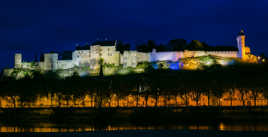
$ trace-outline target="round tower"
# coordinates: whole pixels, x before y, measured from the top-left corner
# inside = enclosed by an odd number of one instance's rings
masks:
[[[14,67],[17,68],[21,68],[22,60],[22,54],[21,53],[17,53],[15,54]]]
[[[237,41],[238,51],[238,57],[242,59],[242,60],[245,59],[246,55],[246,51],[245,40],[246,37],[244,33],[244,30],[241,30],[237,37]]]
[[[56,53],[47,53],[45,54],[44,55],[44,70],[48,71],[52,71],[57,70],[58,56],[58,54]]]

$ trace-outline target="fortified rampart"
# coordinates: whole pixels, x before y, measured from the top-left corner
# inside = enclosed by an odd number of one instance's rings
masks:
[[[92,69],[99,69],[100,63],[106,64],[110,64],[116,66],[122,65],[124,67],[131,67],[135,68],[139,63],[144,62],[156,62],[167,61],[171,63],[180,61],[180,59],[196,57],[207,56],[215,56],[223,58],[239,58],[243,60],[243,61],[256,58],[256,56],[250,54],[250,48],[245,46],[245,36],[242,30],[237,37],[237,43],[238,51],[236,50],[227,51],[229,50],[217,51],[201,51],[203,50],[196,51],[192,50],[176,51],[172,51],[158,52],[154,49],[149,53],[134,51],[125,51],[121,54],[120,52],[116,50],[116,41],[110,41],[98,42],[94,43],[90,46],[86,46],[78,48],[72,52],[71,58],[67,59],[60,59],[58,53],[44,53],[44,60],[40,62],[23,62],[22,58],[22,54],[19,53],[15,54],[15,59],[14,68],[18,69],[18,68],[31,70],[38,69],[45,71],[67,70],[76,67],[80,68],[85,67]],[[220,63],[221,64],[228,64],[226,63]]]
[[[124,51],[122,55],[117,51],[113,50],[109,50],[109,48],[102,48],[102,50],[96,52],[96,50],[90,51],[92,50],[75,50],[72,55],[72,60],[58,60],[58,53],[48,53],[44,54],[44,62],[22,62],[21,57],[22,59],[22,54],[15,54],[15,68],[31,69],[35,69],[40,68],[41,70],[50,71],[50,70],[54,71],[60,69],[70,69],[76,66],[78,67],[87,66],[93,69],[97,67],[99,64],[100,59],[102,59],[104,64],[112,64],[116,66],[121,64],[125,67],[136,67],[138,63],[143,62],[149,62],[168,61],[175,62],[179,60],[179,59],[193,57],[206,56],[210,55],[215,56],[226,58],[238,58],[238,52],[236,51],[181,51],[159,52],[154,51],[150,53],[146,53],[135,51]]]
[[[52,71],[59,69],[58,68],[58,54],[56,53],[48,53],[44,54],[44,64],[43,68],[40,68],[47,71],[53,70]]]

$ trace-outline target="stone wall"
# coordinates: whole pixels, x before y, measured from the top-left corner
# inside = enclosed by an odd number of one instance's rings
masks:
[[[59,60],[57,66],[58,64],[58,69],[70,69],[74,67],[74,65],[73,60]]]
[[[176,52],[170,51],[172,52],[154,52],[150,53],[150,60],[151,62],[162,61],[179,61],[177,60],[184,57],[183,52]]]
[[[81,65],[88,65],[90,64],[91,54],[90,50],[77,50],[73,52],[72,57],[74,65],[78,66]]]
[[[21,68],[26,69],[36,69],[40,66],[37,65],[33,62],[22,62],[21,64]]]
[[[210,51],[206,52],[207,54],[208,55],[217,56],[222,57],[233,58],[237,58],[238,56],[238,52],[236,51]]]
[[[138,64],[140,62],[149,62],[150,60],[150,53],[137,52],[137,60]]]
[[[139,62],[149,62],[150,60],[150,53],[146,53],[134,51],[124,51],[124,52],[122,55],[121,53],[120,62],[123,66],[124,67],[136,67]]]
[[[124,68],[125,67],[136,67],[137,63],[137,59],[136,55],[137,57],[137,52],[135,51],[124,51],[123,55],[122,53],[121,56],[120,61]]]
[[[58,54],[56,53],[48,53],[44,54],[44,65],[42,69],[48,71],[52,70],[53,71],[58,69],[57,66],[58,58]]]
[[[120,61],[120,54],[117,50],[116,52],[115,46],[104,46],[102,47],[101,48],[101,58],[102,58],[104,62],[102,63],[109,64],[113,64],[117,66],[119,65]]]
[[[205,56],[211,55],[226,58],[239,58],[238,51],[188,51],[190,50],[180,51],[158,52],[157,53],[154,49],[152,53],[147,53],[135,51],[126,51],[122,54],[118,51],[116,51],[116,46],[107,46],[93,45],[87,50],[77,50],[73,51],[72,56],[72,60],[58,60],[58,53],[48,53],[44,54],[44,62],[22,62],[22,54],[15,54],[15,68],[29,69],[33,70],[34,69],[40,69],[46,71],[62,69],[70,69],[76,67],[74,66],[81,67],[87,67],[90,69],[99,69],[99,62],[102,58],[104,64],[111,64],[117,66],[121,64],[125,67],[136,67],[138,63],[143,62],[159,62],[163,61],[178,62],[180,59],[187,58]],[[220,64],[227,64],[224,62],[220,62]]]
[[[103,63],[108,64],[113,64],[118,66],[120,63],[120,53],[117,51],[116,50],[115,46],[107,46],[93,45],[95,46],[91,46],[91,51],[90,49],[91,55],[91,59],[90,57],[91,62],[97,61],[97,62],[101,59],[103,59]]]
[[[183,58],[192,57],[207,56],[209,55],[222,57],[235,58],[239,57],[238,56],[238,52],[236,51],[191,51],[185,50],[183,53]]]

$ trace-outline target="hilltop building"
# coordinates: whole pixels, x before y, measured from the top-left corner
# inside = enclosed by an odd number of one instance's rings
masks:
[[[234,58],[249,62],[257,57],[253,56],[255,55],[250,54],[250,48],[245,45],[245,40],[246,38],[243,30],[242,29],[237,38],[237,50],[232,50],[224,51],[194,51],[190,50],[178,51],[172,51],[158,52],[155,50],[149,53],[134,51],[125,51],[121,54],[120,52],[116,50],[117,41],[108,41],[96,42],[91,45],[75,47],[77,49],[71,52],[71,57],[66,59],[59,59],[59,53],[45,53],[42,61],[38,62],[24,62],[22,59],[22,54],[18,53],[15,54],[15,58],[14,69],[23,69],[36,70],[47,71],[66,70],[71,69],[75,67],[87,67],[94,70],[98,68],[101,60],[103,64],[108,64],[116,66],[122,65],[124,67],[136,67],[138,63],[143,62],[153,62],[166,61],[175,62],[181,60],[179,59],[206,56],[215,56],[223,58]]]

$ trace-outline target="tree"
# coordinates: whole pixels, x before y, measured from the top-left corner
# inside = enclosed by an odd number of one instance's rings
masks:
[[[80,77],[78,72],[74,72],[70,78],[72,79],[70,80],[79,80]]]
[[[244,107],[245,105],[245,97],[247,93],[247,89],[245,88],[239,88],[240,94],[240,98],[242,101]]]
[[[54,80],[59,79],[59,76],[57,72],[49,71],[47,72],[46,72],[44,76],[46,78],[44,79],[50,80]]]
[[[222,95],[224,91],[224,89],[222,88],[213,88],[212,91],[213,95],[217,98],[218,102],[217,101],[218,106],[221,106],[221,101]]]
[[[264,53],[261,53],[260,56],[260,61],[263,63],[267,63],[267,58]]]
[[[146,45],[147,44],[143,44],[139,45],[136,47],[137,51],[142,52],[151,52]]]
[[[265,59],[266,57],[264,53],[261,53],[260,56],[262,59]]]
[[[162,44],[159,45],[154,48],[158,51],[167,51],[168,50],[167,46],[166,46]]]
[[[100,67],[99,76],[102,77],[103,77],[103,59],[100,59],[99,62]]]
[[[204,88],[202,89],[205,94],[207,95],[207,99],[208,99],[207,105],[210,106],[210,101],[211,89],[207,88]]]
[[[44,78],[43,74],[40,73],[42,72],[35,70],[33,72],[33,78],[37,80],[40,80]]]
[[[185,49],[187,44],[187,41],[183,39],[173,39],[175,40],[170,40],[168,43],[168,48],[173,51],[181,51]]]
[[[130,46],[131,48],[130,44],[126,43],[128,44],[125,44],[120,41],[119,41],[117,45],[116,44],[116,49],[118,52],[119,50],[121,54],[125,51],[130,50]]]
[[[148,40],[147,44],[148,50],[152,51],[152,50],[156,48],[156,45],[154,41],[152,40]]]
[[[201,95],[201,89],[199,88],[193,88],[192,94],[193,92],[192,97],[192,99],[195,100],[196,104],[196,106],[199,106],[199,103]]]
[[[136,49],[140,52],[152,52],[152,50],[157,48],[157,47],[154,41],[152,40],[148,40],[147,44],[142,44],[137,46]]]
[[[190,42],[186,47],[187,50],[205,50],[208,46],[208,45],[197,40],[194,40]]]
[[[230,88],[229,91],[229,97],[231,102],[230,103],[231,108],[233,105],[233,100],[234,92],[235,88]]]
[[[187,106],[188,106],[189,103],[188,98],[189,100],[188,96],[190,91],[188,88],[181,88],[180,92],[179,90],[179,95],[181,96],[184,101],[184,105]]]
[[[39,61],[42,62],[44,61],[44,54],[41,54],[40,57]]]
[[[259,88],[251,88],[252,94],[254,101],[254,105],[257,106],[257,102],[258,94],[261,92],[259,91],[263,91]]]

